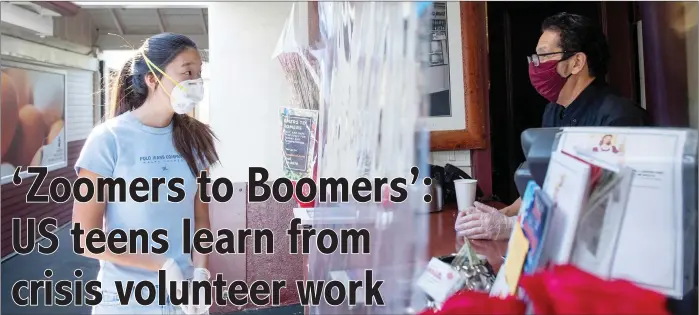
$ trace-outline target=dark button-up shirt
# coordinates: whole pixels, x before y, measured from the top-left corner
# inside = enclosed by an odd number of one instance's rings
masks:
[[[623,127],[642,126],[650,126],[650,121],[649,116],[645,110],[631,101],[615,94],[608,85],[603,82],[595,81],[585,88],[577,98],[567,107],[565,107],[554,102],[547,105],[544,112],[542,122],[543,127],[606,126],[619,126]]]

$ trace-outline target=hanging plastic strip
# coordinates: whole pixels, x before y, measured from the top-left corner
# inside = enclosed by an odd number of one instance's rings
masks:
[[[419,312],[427,304],[424,292],[416,286],[417,277],[423,272],[428,260],[427,250],[429,219],[424,197],[428,190],[423,179],[428,177],[429,135],[419,118],[427,111],[422,75],[426,57],[423,53],[429,24],[430,4],[421,2],[332,2],[318,1],[316,10],[308,12],[317,15],[319,38],[309,38],[315,49],[299,46],[294,22],[287,23],[274,55],[293,54],[297,64],[310,73],[305,80],[315,83],[318,89],[319,133],[317,168],[319,185],[328,184],[325,188],[318,187],[320,194],[312,211],[312,227],[317,234],[309,243],[307,280],[344,283],[343,289],[333,289],[330,297],[326,295],[308,307],[309,314],[406,314]],[[389,197],[397,192],[391,189],[391,180],[404,177],[407,199],[402,202],[391,202]],[[360,182],[367,187],[361,195],[370,197],[368,201],[352,195],[353,184]],[[352,287],[349,282],[362,280],[362,287]],[[420,171],[414,175],[411,171],[415,166]]]

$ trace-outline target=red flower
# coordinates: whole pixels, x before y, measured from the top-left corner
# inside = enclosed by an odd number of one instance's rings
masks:
[[[382,201],[382,205],[386,207],[390,206],[391,204],[390,196],[391,196],[390,190],[388,186],[384,186],[383,189]]]
[[[493,314],[503,315],[506,314],[521,315],[525,314],[526,306],[523,302],[513,297],[508,297],[504,299],[496,297],[491,297],[486,293],[471,291],[461,291],[450,297],[445,303],[440,310],[427,310],[422,312],[421,315],[453,315],[476,314],[482,315]]]
[[[669,313],[666,307],[666,297],[659,293],[642,288],[626,280],[617,280],[607,281],[583,271],[572,265],[554,266],[550,269],[542,271],[532,275],[524,275],[519,284],[533,303],[535,314],[585,314],[589,315],[606,314],[663,315]]]
[[[292,189],[294,190],[293,195],[294,200],[298,203],[300,208],[313,208],[315,204],[315,200],[313,200],[309,202],[303,202],[299,200],[297,195],[296,193],[296,189],[297,181],[291,181],[292,183]],[[308,196],[309,192],[310,194],[310,189],[308,185],[306,184],[305,184],[302,189],[304,195]]]

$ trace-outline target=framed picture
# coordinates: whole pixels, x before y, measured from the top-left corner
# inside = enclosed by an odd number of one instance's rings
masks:
[[[430,99],[430,112],[422,118],[430,132],[431,151],[462,150],[487,148],[486,129],[489,91],[486,10],[486,2],[433,2],[432,22],[426,27],[431,27],[432,37],[424,46],[430,55],[427,59],[426,74],[430,83],[426,92]],[[308,2],[308,29],[309,43],[317,43],[321,37],[321,31],[318,2]]]
[[[428,64],[424,69],[424,78],[429,105],[426,116],[422,118],[430,131],[455,130],[466,128],[463,74],[463,65],[459,62],[449,62],[462,60],[460,11],[458,2],[432,2],[432,10],[431,23],[427,23],[429,38],[424,44],[429,46],[428,54],[429,58]]]
[[[439,28],[443,23],[433,23],[433,39],[442,39],[445,63],[440,72],[438,67],[429,67],[427,75],[432,86],[428,93],[430,104],[429,113],[423,119],[431,133],[430,140],[430,151],[481,149],[486,147],[486,124],[488,105],[488,80],[486,4],[478,2],[434,2],[433,18],[439,18],[446,15],[446,33]],[[438,87],[433,85],[438,82],[442,85]],[[442,5],[446,13],[442,14]]]
[[[2,92],[0,100],[1,118],[1,166],[0,171],[2,184],[10,182],[17,166],[22,167],[23,171],[20,176],[24,178],[29,176],[25,169],[30,166],[46,166],[50,171],[62,168],[67,166],[67,137],[66,133],[67,117],[67,75],[65,71],[46,67],[7,61],[3,61],[1,65],[2,78],[0,82],[2,86]]]

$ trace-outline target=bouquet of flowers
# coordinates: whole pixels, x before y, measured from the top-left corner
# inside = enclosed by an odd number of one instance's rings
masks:
[[[514,297],[509,297],[502,299],[498,297],[491,297],[488,293],[464,290],[455,294],[445,301],[439,310],[430,309],[423,312],[419,315],[452,315],[475,314],[483,315],[487,314],[514,315],[524,315],[526,311],[526,304],[522,301]]]
[[[667,308],[667,298],[662,294],[642,288],[626,280],[604,280],[570,265],[557,266],[529,275],[524,275],[519,284],[524,291],[533,308],[533,314],[560,315],[577,314],[600,315],[607,314],[662,315],[671,314]],[[485,293],[470,291],[461,291],[448,299],[439,310],[426,310],[420,315],[482,314],[525,314],[527,310],[527,303],[512,296],[503,299],[496,297],[492,297]]]
[[[612,314],[659,315],[670,314],[666,307],[667,297],[659,293],[642,288],[627,280],[604,280],[570,265],[562,265],[530,275],[525,276],[520,280],[520,285],[532,303],[536,314],[588,314],[593,315]]]

